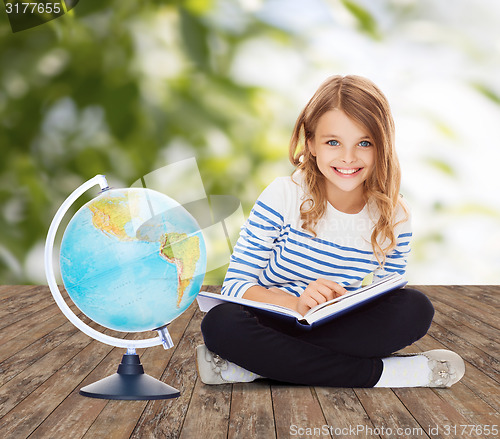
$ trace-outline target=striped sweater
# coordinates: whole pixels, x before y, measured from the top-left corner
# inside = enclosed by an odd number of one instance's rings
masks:
[[[242,226],[240,235],[234,249],[223,285],[222,294],[241,297],[250,286],[276,287],[298,297],[310,282],[320,278],[330,279],[345,287],[348,291],[358,288],[365,277],[372,272],[376,278],[395,272],[404,274],[410,249],[411,229],[410,219],[396,226],[397,246],[387,257],[384,269],[379,267],[370,242],[375,216],[369,202],[358,214],[346,214],[335,209],[331,204],[327,202],[327,211],[315,228],[317,237],[301,228],[300,205],[307,197],[302,187],[303,183],[299,173],[292,177],[279,177],[262,192],[253,208],[246,223]],[[404,218],[403,210],[399,208],[397,220]]]

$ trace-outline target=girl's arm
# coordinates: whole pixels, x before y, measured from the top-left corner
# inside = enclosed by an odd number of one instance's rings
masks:
[[[282,179],[277,179],[267,187],[259,197],[252,210],[249,217],[243,226],[238,240],[233,250],[221,293],[225,295],[236,297],[243,297],[247,290],[254,287],[261,287],[260,293],[269,291],[262,286],[263,282],[260,277],[263,271],[267,266],[277,241],[284,227],[285,203],[286,194]],[[269,300],[256,298],[251,300],[273,303]],[[277,304],[282,304],[279,298]]]
[[[374,271],[375,278],[380,278],[395,272],[404,276],[406,270],[409,254],[411,250],[412,229],[411,222],[411,212],[407,203],[402,199],[400,199],[401,204],[404,205],[408,214],[406,221],[399,223],[394,230],[397,238],[397,243],[396,248],[391,251],[386,257],[386,261],[383,269],[379,267]],[[398,221],[404,218],[404,212],[401,205],[397,214],[396,221]]]
[[[281,290],[277,288],[272,288],[268,289],[261,286],[255,285],[246,290],[242,297],[248,300],[252,300],[265,303],[270,303],[286,307],[297,311],[297,305],[299,298],[286,293]]]

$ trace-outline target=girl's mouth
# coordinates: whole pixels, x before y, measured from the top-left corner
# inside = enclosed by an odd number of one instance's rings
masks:
[[[333,170],[339,175],[344,177],[348,177],[356,175],[364,168],[340,168],[332,167]]]

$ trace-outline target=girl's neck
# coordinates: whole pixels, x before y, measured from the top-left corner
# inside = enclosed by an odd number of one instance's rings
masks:
[[[362,211],[366,203],[365,196],[364,198],[363,187],[360,191],[346,192],[339,190],[332,190],[332,188],[327,186],[326,194],[327,200],[335,209],[341,212],[348,214],[356,214]]]

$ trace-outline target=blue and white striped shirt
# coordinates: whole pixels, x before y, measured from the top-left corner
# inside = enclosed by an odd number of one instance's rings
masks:
[[[380,268],[373,252],[370,239],[376,216],[370,202],[358,214],[346,214],[335,209],[331,204],[327,202],[327,211],[316,227],[316,237],[301,228],[300,205],[307,198],[302,187],[303,183],[300,174],[296,174],[292,177],[279,177],[262,192],[253,208],[248,219],[241,229],[240,235],[234,249],[223,285],[222,294],[240,297],[252,286],[259,285],[267,288],[275,287],[298,297],[310,282],[320,278],[330,279],[350,290],[358,288],[365,277],[373,272],[376,278],[395,272],[404,274],[410,249],[411,229],[410,219],[396,226],[397,246],[387,257],[384,269]],[[401,207],[397,214],[397,221],[405,217]]]

